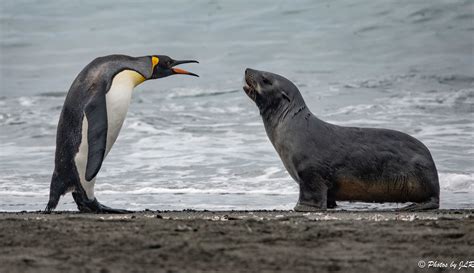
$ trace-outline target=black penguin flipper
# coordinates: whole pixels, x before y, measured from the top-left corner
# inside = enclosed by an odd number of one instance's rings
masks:
[[[106,99],[105,92],[97,92],[88,103],[85,108],[85,114],[87,118],[88,126],[87,138],[88,140],[88,158],[85,177],[87,181],[91,181],[96,176],[100,169],[105,156],[108,125],[107,118]]]

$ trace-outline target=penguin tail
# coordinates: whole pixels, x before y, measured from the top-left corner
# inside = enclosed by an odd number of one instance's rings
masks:
[[[64,184],[58,177],[55,172],[54,173],[51,180],[50,191],[49,200],[47,205],[44,211],[44,213],[51,213],[56,207],[58,203],[61,196],[65,193],[66,189],[65,185]]]

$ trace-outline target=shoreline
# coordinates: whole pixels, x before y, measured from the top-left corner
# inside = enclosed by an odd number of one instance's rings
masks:
[[[417,264],[421,261],[456,262],[474,260],[472,246],[474,239],[474,210],[439,210],[424,212],[363,211],[332,211],[303,213],[291,211],[143,211],[130,214],[84,214],[67,211],[62,211],[46,214],[35,212],[0,212],[1,231],[0,236],[0,272],[215,272],[331,272],[335,271],[348,272],[416,272],[420,269]],[[469,272],[461,268],[460,272]]]
[[[324,210],[312,212],[297,212],[293,210],[268,209],[254,210],[200,210],[194,209],[172,210],[153,210],[149,209],[133,211],[123,214],[110,214],[82,213],[77,210],[55,210],[50,213],[46,213],[42,210],[29,211],[25,210],[19,211],[0,211],[0,220],[13,216],[30,216],[41,217],[39,216],[52,217],[62,215],[66,216],[71,215],[81,216],[85,218],[93,218],[109,216],[121,216],[125,217],[138,216],[144,216],[154,214],[162,214],[171,215],[179,217],[189,217],[197,219],[207,215],[220,214],[227,215],[225,214],[240,215],[247,217],[250,215],[264,215],[270,217],[278,216],[278,214],[291,215],[302,217],[310,215],[315,216],[327,215],[340,216],[340,218],[330,218],[333,220],[370,220],[367,217],[379,214],[386,220],[398,220],[397,216],[417,215],[415,219],[424,220],[434,220],[437,216],[444,217],[448,215],[457,218],[470,217],[474,217],[474,208],[460,209],[439,209],[423,211],[399,211],[395,209],[359,210],[333,209]]]

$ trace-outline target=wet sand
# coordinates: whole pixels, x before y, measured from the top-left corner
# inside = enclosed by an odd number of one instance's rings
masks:
[[[441,210],[432,212],[412,213],[382,212],[355,212],[339,211],[319,213],[298,213],[290,211],[235,211],[225,212],[191,211],[146,211],[123,215],[102,215],[61,212],[48,215],[34,212],[10,213],[0,213],[0,272],[227,272],[421,272],[449,272],[449,268],[418,268],[419,260],[447,263],[474,260],[474,210]],[[456,272],[472,272],[464,268]]]

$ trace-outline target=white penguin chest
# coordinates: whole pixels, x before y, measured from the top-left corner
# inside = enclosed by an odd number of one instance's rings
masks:
[[[117,138],[127,114],[131,100],[134,87],[145,80],[139,73],[129,70],[125,70],[116,75],[113,80],[110,88],[106,95],[106,103],[108,127],[107,131],[106,154],[107,155]]]

